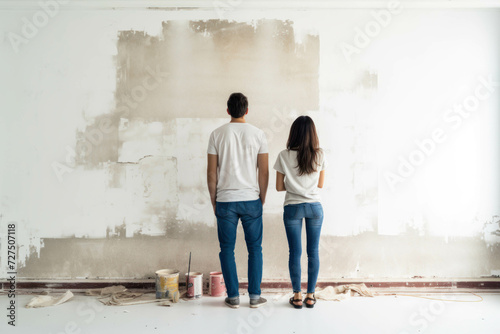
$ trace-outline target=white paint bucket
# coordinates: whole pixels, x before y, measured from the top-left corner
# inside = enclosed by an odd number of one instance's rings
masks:
[[[179,270],[167,269],[163,269],[155,272],[156,276],[155,287],[156,285],[156,299],[169,299],[174,300],[178,299],[178,295],[179,293],[178,289],[179,275]]]
[[[190,272],[189,275],[189,282],[187,281],[188,279],[188,273],[186,273],[187,297],[190,298],[199,298],[202,296],[203,292],[203,273],[199,272]]]

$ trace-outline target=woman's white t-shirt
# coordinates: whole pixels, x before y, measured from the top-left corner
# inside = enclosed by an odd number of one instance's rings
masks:
[[[285,175],[284,181],[286,192],[284,205],[316,202],[320,202],[320,198],[318,184],[320,171],[325,170],[327,166],[325,156],[322,150],[320,152],[318,165],[315,173],[299,175],[297,156],[297,151],[285,149],[279,153],[279,154],[274,165],[275,170]]]

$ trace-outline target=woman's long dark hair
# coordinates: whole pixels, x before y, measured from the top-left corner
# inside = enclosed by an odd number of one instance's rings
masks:
[[[320,152],[319,141],[313,120],[308,116],[299,116],[293,123],[291,127],[289,137],[287,143],[287,150],[298,150],[297,157],[299,175],[310,174],[317,171],[317,167],[319,163],[319,156]]]

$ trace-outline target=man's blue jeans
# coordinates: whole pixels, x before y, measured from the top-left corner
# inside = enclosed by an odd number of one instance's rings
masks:
[[[262,216],[263,208],[261,200],[258,199],[253,201],[225,202],[216,202],[216,211],[218,235],[221,250],[219,254],[223,276],[227,290],[228,297],[231,298],[239,296],[239,285],[234,254],[236,239],[238,221],[241,219],[248,251],[248,291],[251,299],[259,298],[261,291],[260,287],[262,279],[263,262],[262,257],[262,245],[263,227]]]
[[[301,292],[301,264],[300,260],[302,251],[301,235],[303,218],[305,218],[306,233],[307,239],[308,271],[308,278],[307,293],[314,293],[319,271],[319,245],[320,235],[323,219],[323,209],[321,203],[315,202],[313,203],[289,204],[284,207],[284,212],[283,216],[289,247],[289,270],[292,283],[293,292]]]

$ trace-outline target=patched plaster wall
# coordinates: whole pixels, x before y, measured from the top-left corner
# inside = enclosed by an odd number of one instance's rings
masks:
[[[205,272],[219,269],[217,233],[205,181],[207,139],[212,130],[228,121],[224,105],[231,91],[243,91],[250,100],[249,122],[265,130],[270,146],[271,179],[264,216],[264,276],[266,280],[287,278],[287,244],[282,222],[283,194],[275,192],[272,166],[279,151],[284,148],[290,124],[300,114],[313,116],[330,163],[325,187],[322,192],[325,215],[321,245],[321,279],[344,277],[409,277],[413,276],[468,277],[497,274],[500,269],[499,90],[500,70],[499,9],[401,9],[383,18],[381,9],[279,10],[237,10],[225,12],[222,18],[217,10],[60,10],[34,37],[13,45],[13,33],[23,37],[23,17],[31,19],[41,8],[23,10],[2,10],[0,56],[1,79],[0,166],[0,277],[5,277],[6,223],[16,223],[19,252],[19,278],[150,278],[156,269],[175,268],[186,271],[189,251],[193,253],[193,268]],[[240,277],[246,277],[246,249],[240,228],[236,253]]]

